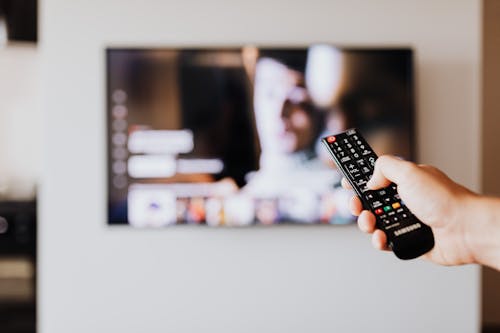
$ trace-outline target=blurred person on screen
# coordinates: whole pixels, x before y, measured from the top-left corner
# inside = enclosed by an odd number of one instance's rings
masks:
[[[345,192],[340,187],[340,175],[331,171],[331,166],[319,157],[323,149],[320,145],[320,139],[325,130],[327,113],[313,103],[304,81],[304,73],[270,57],[262,57],[257,62],[255,71],[254,94],[254,107],[256,124],[261,150],[259,170],[248,175],[248,184],[243,188],[243,192],[258,198],[280,198],[279,206],[283,219],[304,222],[316,222],[321,220],[322,200],[332,200],[342,206],[334,210],[336,217],[345,220],[350,219],[347,207],[342,202]],[[337,195],[323,196],[331,192]]]

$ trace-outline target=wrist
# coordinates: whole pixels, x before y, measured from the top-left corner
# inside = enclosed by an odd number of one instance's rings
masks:
[[[494,268],[500,270],[500,199],[486,197],[475,194],[471,194],[464,203],[463,209],[464,213],[461,221],[464,228],[464,242],[471,255],[473,262],[479,264],[486,265]]]

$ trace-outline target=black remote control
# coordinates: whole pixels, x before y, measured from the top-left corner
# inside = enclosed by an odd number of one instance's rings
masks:
[[[336,164],[361,200],[365,209],[369,209],[376,217],[376,226],[386,234],[388,245],[398,258],[406,260],[415,258],[430,251],[434,245],[434,238],[431,228],[420,221],[412,214],[401,200],[397,190],[397,186],[393,183],[387,187],[379,190],[370,190],[366,187],[366,183],[372,177],[377,156],[365,140],[356,129],[351,129],[344,132],[323,138],[322,141],[332,156]]]

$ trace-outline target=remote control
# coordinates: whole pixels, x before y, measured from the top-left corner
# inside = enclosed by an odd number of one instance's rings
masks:
[[[323,138],[322,141],[332,156],[336,164],[361,200],[364,208],[369,210],[376,216],[376,226],[386,234],[388,245],[397,257],[404,260],[416,258],[431,250],[434,245],[434,238],[431,228],[417,219],[407,208],[397,192],[397,186],[393,183],[387,187],[379,190],[369,190],[366,185],[373,173],[377,156],[369,145],[356,129],[350,129],[345,132]]]

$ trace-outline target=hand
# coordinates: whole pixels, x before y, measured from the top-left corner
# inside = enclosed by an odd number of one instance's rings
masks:
[[[404,161],[392,156],[387,155],[377,158],[374,173],[367,185],[370,189],[374,190],[386,187],[392,182],[397,184],[400,196],[412,213],[423,222],[432,228],[435,240],[435,247],[423,256],[434,262],[445,265],[455,265],[476,262],[472,250],[467,238],[467,228],[470,228],[470,221],[467,207],[477,195],[460,185],[454,182],[438,169],[425,165],[417,165],[408,161]],[[371,212],[362,208],[362,204],[359,198],[356,196],[351,199],[350,206],[351,212],[358,217],[358,226],[363,231],[372,234],[372,242],[375,248],[387,251],[387,241],[385,233],[375,227],[376,218]],[[345,188],[352,188],[344,178],[342,183]]]

